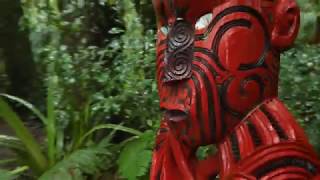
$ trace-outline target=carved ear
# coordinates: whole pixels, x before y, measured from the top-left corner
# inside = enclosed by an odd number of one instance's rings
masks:
[[[273,27],[271,36],[272,40],[272,45],[280,50],[284,50],[288,48],[293,44],[295,39],[296,39],[299,29],[300,23],[300,12],[299,8],[296,3],[295,0],[278,0],[274,8],[274,25]]]

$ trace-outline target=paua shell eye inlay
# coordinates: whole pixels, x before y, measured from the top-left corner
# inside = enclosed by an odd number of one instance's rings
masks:
[[[165,35],[167,35],[169,32],[169,27],[167,26],[162,26],[160,29],[161,32]]]
[[[209,14],[206,14],[202,16],[198,19],[196,23],[195,28],[197,30],[203,29],[208,27],[208,26],[212,20],[212,16],[213,17],[212,13],[207,13]]]
[[[182,19],[177,19],[171,28],[168,35],[167,40],[167,47],[165,57],[165,67],[164,82],[176,81],[186,79],[191,77],[192,71],[193,48],[194,40],[194,30],[193,25]]]

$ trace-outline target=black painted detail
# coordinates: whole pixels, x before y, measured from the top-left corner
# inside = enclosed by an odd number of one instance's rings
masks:
[[[241,5],[243,6],[233,6],[225,9],[215,16],[209,25],[207,30],[205,33],[196,35],[196,41],[201,40],[205,40],[207,37],[211,32],[216,24],[224,17],[231,14],[239,12],[247,13],[256,18],[259,22],[260,23],[269,39],[270,35],[269,34],[268,27],[264,19],[259,12],[251,7]]]
[[[288,136],[287,135],[283,129],[279,124],[275,117],[269,112],[265,106],[261,106],[260,109],[266,116],[273,127],[277,133],[280,139],[283,140],[288,140]]]
[[[216,53],[211,50],[205,48],[199,47],[195,47],[194,50],[194,52],[199,52],[204,54],[212,59],[217,66],[222,70],[224,71],[226,70],[221,63],[219,58]]]
[[[167,0],[169,1],[168,5],[169,4],[170,11],[173,12],[175,11],[174,3],[173,0]]]
[[[200,127],[199,132],[200,130],[200,135],[201,141],[202,143],[206,142],[205,130],[204,123],[204,119],[202,115],[202,105],[201,94],[200,83],[198,79],[195,75],[192,75],[192,79],[196,90],[196,114],[197,120],[199,123]]]
[[[255,105],[259,103],[263,100],[264,91],[265,89],[264,84],[262,79],[259,75],[255,74],[248,76],[245,78],[241,79],[240,85],[239,88],[239,94],[244,97],[248,95],[246,91],[245,87],[247,83],[252,81],[258,84],[259,88],[259,98],[255,104],[252,104],[252,107],[245,112],[238,112],[237,110],[233,109],[228,105],[227,98],[227,92],[230,85],[234,79],[235,78],[231,77],[224,81],[221,87],[220,88],[220,94],[221,104],[223,108],[224,109],[230,113],[230,114],[239,119],[242,119]]]
[[[236,27],[245,27],[249,29],[251,26],[251,22],[245,19],[238,19],[236,20],[232,20],[226,23],[222,26],[219,29],[216,34],[214,39],[212,43],[212,48],[214,53],[218,54],[218,48],[221,40],[224,34],[229,30]]]
[[[228,112],[235,117],[240,120],[246,115],[244,113],[238,112],[230,107],[227,102],[227,94],[228,88],[231,83],[234,79],[235,78],[231,77],[226,80],[225,80],[220,88],[220,97],[222,109],[223,109]],[[240,91],[241,90],[242,87],[240,87]]]
[[[159,131],[160,134],[168,132],[168,128],[160,128]]]
[[[209,180],[216,180],[220,178],[216,177],[219,175],[217,174],[213,174],[215,175],[211,175],[208,179]]]
[[[271,48],[270,36],[268,27],[262,15],[255,9],[251,7],[242,5],[240,6],[234,6],[227,8],[215,16],[209,25],[207,30],[205,33],[196,35],[196,41],[203,40],[205,40],[207,37],[211,32],[216,24],[224,17],[231,14],[236,13],[242,12],[243,13],[247,13],[252,16],[256,18],[261,26],[262,26],[264,33],[264,49],[260,57],[256,62],[258,63],[250,64],[240,64],[239,69],[241,71],[243,71],[259,67],[266,67],[265,62],[266,57]],[[237,21],[243,21],[243,19],[237,19],[239,20],[234,20],[230,22]]]
[[[211,137],[211,141],[215,141],[216,139],[216,134],[215,136],[216,130],[216,125],[215,110],[214,105],[213,94],[212,86],[209,79],[206,74],[198,65],[194,64],[193,65],[193,70],[197,72],[201,77],[204,83],[206,91],[208,104],[208,112],[210,131]]]
[[[215,67],[213,67],[207,62],[208,61],[198,56],[195,56],[193,61],[196,62],[198,62],[204,65],[210,72],[213,78],[217,78],[215,77],[219,75],[218,74],[214,68]]]
[[[192,90],[188,83],[186,81],[183,86],[183,88],[187,90],[187,96],[190,100],[191,101],[192,97]],[[186,133],[190,131],[192,127],[191,119],[190,116],[189,116],[186,122],[187,127],[186,128]],[[190,103],[192,102],[188,102],[188,103],[192,104]]]
[[[221,134],[224,135],[226,134],[227,130],[227,125],[225,119],[225,112],[223,104],[222,93],[223,95],[222,90],[223,89],[221,85],[218,84],[217,87],[218,92],[219,96],[219,101],[222,107],[221,108],[221,115],[220,119],[221,117],[220,123],[221,121]]]
[[[159,151],[165,140],[162,140],[156,144],[154,148],[154,151]]]
[[[212,43],[212,48],[214,53],[215,51],[215,54],[219,54],[218,53],[220,42],[224,34],[229,30],[236,27],[240,27],[251,28],[252,24],[251,22],[246,19],[236,19],[238,20],[233,20],[226,23],[222,26],[219,29]],[[257,63],[247,64],[240,64],[238,71],[239,70],[246,70],[253,69],[258,67],[262,67],[264,64],[265,59],[267,51],[269,50],[266,50],[267,45],[265,43],[265,49],[264,47],[263,53],[256,62]]]
[[[157,180],[161,180],[162,169],[161,168],[157,174],[156,179]]]
[[[244,96],[246,95],[245,89],[245,85],[249,82],[253,81],[258,84],[259,88],[259,104],[262,101],[264,93],[265,86],[263,81],[261,77],[259,75],[255,74],[250,76],[249,76],[244,79],[241,81],[240,90],[240,94]]]
[[[249,133],[253,142],[256,148],[257,147],[259,146],[262,145],[262,141],[260,136],[254,124],[249,120],[247,121],[247,125],[249,132]]]
[[[297,167],[305,169],[305,170],[314,175],[316,174],[317,170],[315,165],[314,165],[310,162],[304,159],[299,158],[295,157],[282,157],[284,158],[274,160],[266,164],[262,167],[257,168],[253,173],[254,176],[258,179],[259,179],[271,172],[276,170],[280,168],[291,167]]]
[[[234,132],[230,135],[231,147],[232,153],[235,161],[238,162],[240,159],[241,158],[239,146],[238,138],[235,132]]]

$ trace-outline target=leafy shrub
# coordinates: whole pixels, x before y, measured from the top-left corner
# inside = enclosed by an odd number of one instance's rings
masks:
[[[40,111],[29,103],[18,98],[5,95],[10,99],[23,104],[35,113],[38,119],[43,121],[46,134],[44,147],[38,143],[21,123],[19,127],[11,126],[17,131],[22,128],[29,138],[18,137],[27,148],[31,143],[31,147],[24,152],[37,161],[35,165],[24,163],[30,168],[39,172],[34,177],[41,175],[42,179],[62,178],[67,179],[74,179],[85,178],[89,175],[100,173],[102,169],[110,170],[116,165],[111,159],[117,158],[120,149],[124,146],[119,162],[121,176],[133,179],[147,174],[151,158],[151,146],[154,133],[148,131],[141,136],[136,135],[134,140],[126,139],[132,137],[127,134],[120,134],[120,139],[113,135],[109,137],[108,146],[101,148],[96,148],[109,132],[95,133],[101,129],[109,128],[130,132],[135,130],[111,126],[105,122],[129,125],[141,130],[152,129],[158,125],[154,121],[159,119],[158,101],[154,76],[155,68],[154,64],[155,54],[154,40],[155,36],[153,30],[145,30],[136,11],[134,4],[131,0],[119,1],[98,4],[86,1],[81,2],[73,0],[67,3],[52,0],[48,2],[34,0],[30,1],[23,1],[24,17],[21,24],[30,31],[30,38],[32,45],[33,55],[39,69],[43,76],[42,78],[47,90],[47,99]],[[109,29],[103,42],[94,41],[93,32],[95,27],[91,27],[91,15],[87,14],[91,9],[96,12],[97,6],[107,8],[112,8],[117,16],[115,20],[121,23],[112,22],[107,28]],[[132,153],[137,150],[144,152],[145,157],[134,162],[125,161],[127,156],[130,160],[135,158]],[[134,165],[139,173],[134,175],[132,170],[124,168],[127,162]],[[7,110],[0,114],[7,120],[11,120]],[[84,167],[86,161],[92,161],[88,168]],[[16,115],[16,121],[21,122],[20,117]],[[102,159],[111,164],[103,164]],[[117,142],[126,142],[118,146]],[[10,114],[15,114],[12,110]],[[46,111],[46,115],[41,114]]]
[[[316,147],[320,153],[320,144],[319,140],[320,134],[320,78],[319,79],[320,71],[320,45],[300,45],[282,55],[281,63],[280,86],[279,92],[281,97],[289,107],[299,120],[309,136],[310,140]]]
[[[0,100],[0,118],[3,118],[13,130],[18,138],[6,136],[0,136],[0,146],[11,149],[16,154],[16,158],[20,161],[16,163],[26,167],[24,171],[30,168],[32,173],[32,178],[40,177],[41,180],[60,179],[83,179],[89,175],[96,175],[100,173],[102,169],[107,169],[113,166],[105,162],[110,162],[114,155],[125,143],[118,145],[111,142],[113,136],[115,131],[119,130],[136,135],[134,138],[139,138],[142,133],[136,130],[124,127],[120,125],[106,124],[101,124],[93,127],[89,130],[73,125],[71,131],[83,131],[84,133],[79,139],[70,141],[62,139],[62,143],[58,141],[59,134],[65,133],[56,128],[56,120],[54,114],[54,109],[48,108],[47,116],[43,115],[39,110],[29,103],[19,98],[2,94],[0,95],[22,104],[38,116],[44,123],[46,131],[46,141],[43,145],[37,142],[34,137],[24,125],[21,119],[1,97]],[[109,135],[103,138],[97,143],[92,133],[102,129],[115,129]],[[52,106],[51,98],[48,98],[48,107]],[[67,151],[65,149],[70,146],[73,147]],[[52,95],[49,91],[48,96]]]
[[[299,42],[305,42],[320,43],[320,2],[316,0],[312,1],[308,0],[297,0],[301,10],[301,16],[300,31],[299,36],[298,38]]]

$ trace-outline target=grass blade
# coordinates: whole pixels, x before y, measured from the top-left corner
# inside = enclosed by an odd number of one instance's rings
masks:
[[[0,160],[0,166],[6,165],[12,163],[14,163],[18,161],[18,159],[14,158],[10,158],[12,159],[6,159]]]
[[[17,175],[22,173],[30,169],[29,168],[28,166],[20,166],[22,167],[17,167],[17,168],[9,172],[13,175]]]
[[[48,67],[49,75],[48,79],[47,96],[47,126],[46,126],[48,142],[48,154],[49,166],[51,166],[55,163],[57,151],[56,144],[56,127],[55,116],[54,97],[54,88],[55,88],[58,81],[58,77],[54,75],[54,64],[50,64]]]
[[[47,165],[47,160],[41,151],[40,145],[38,144],[30,132],[24,125],[21,119],[1,97],[0,99],[0,117],[3,118],[14,131],[16,135],[21,141],[25,146],[33,162],[30,162],[30,165],[36,173],[41,173],[46,169]]]
[[[114,124],[100,124],[102,125],[98,125],[93,128],[89,131],[83,136],[81,138],[79,142],[79,145],[83,145],[82,144],[87,137],[89,136],[93,133],[99,130],[106,129],[110,129],[117,130],[129,133],[134,135],[139,136],[143,133],[137,130],[120,125]]]
[[[0,148],[2,145],[2,147],[10,149],[15,151],[22,152],[26,152],[26,150],[22,143],[18,138],[5,135],[0,135]]]
[[[8,99],[18,103],[24,106],[31,111],[45,124],[46,124],[46,118],[35,106],[28,102],[18,97],[2,93],[0,93],[0,96],[2,96]]]

